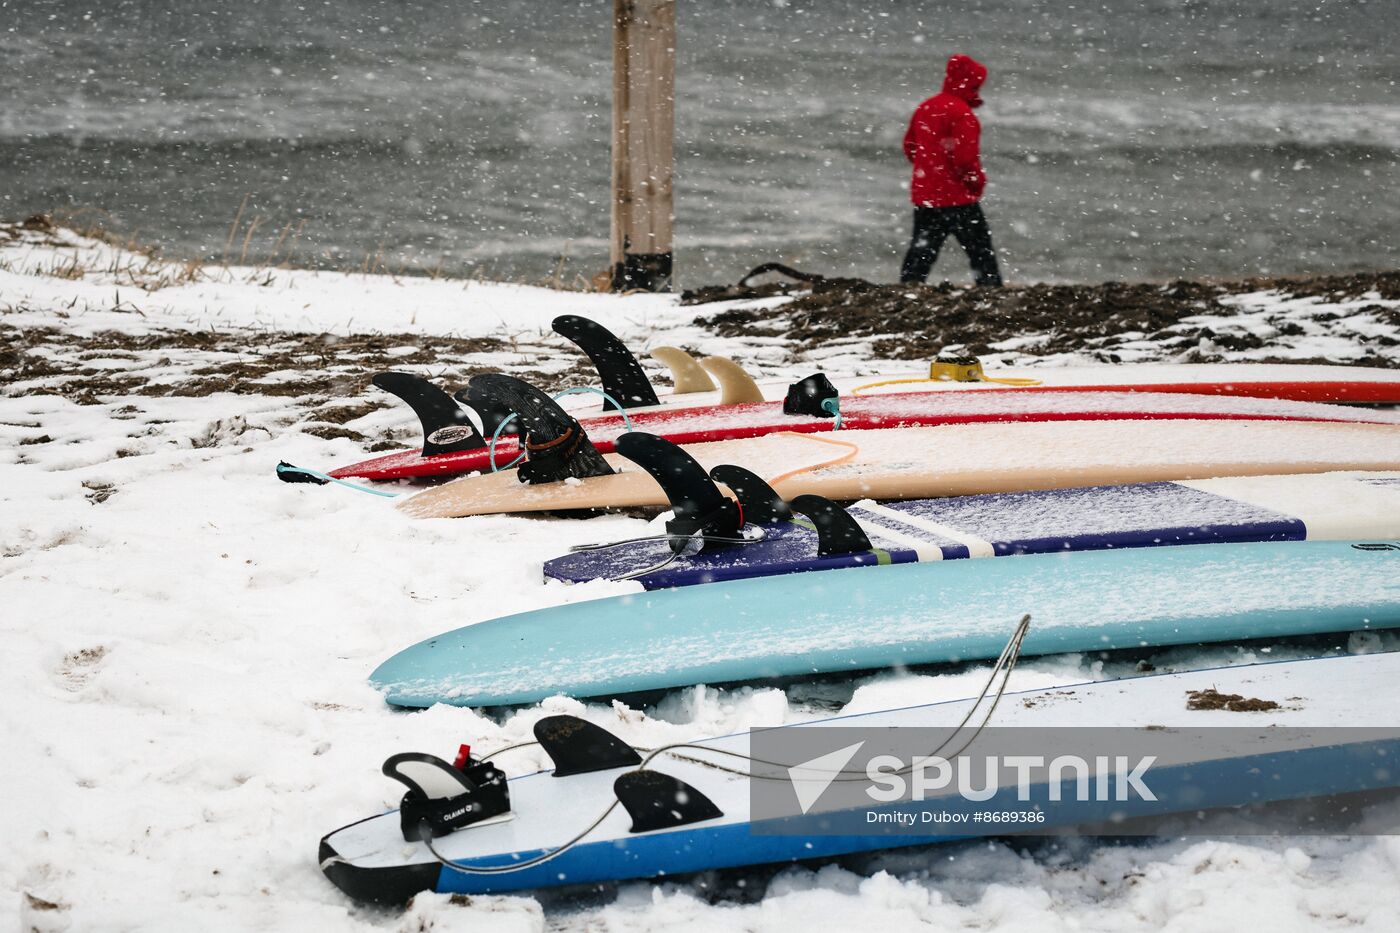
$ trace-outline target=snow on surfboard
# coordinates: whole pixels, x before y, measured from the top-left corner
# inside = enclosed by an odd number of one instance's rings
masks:
[[[844,541],[834,521],[791,513],[751,518],[763,504],[743,500],[742,512],[749,524],[704,531],[672,527],[668,531],[700,536],[700,551],[676,548],[677,534],[591,546],[544,562],[545,577],[575,583],[599,579],[635,579],[648,589],[847,567],[1068,551],[1250,541],[1400,539],[1400,472],[1265,476],[1061,489],[885,503],[862,501],[845,510],[857,532]],[[690,505],[673,497],[671,505],[681,515]],[[715,485],[703,474],[696,479]]]
[[[906,392],[943,393],[1017,391],[1042,392],[1121,391],[1270,398],[1312,402],[1378,405],[1400,404],[1400,370],[1345,365],[1268,363],[1221,363],[1199,364],[1157,363],[1125,363],[1078,366],[1020,366],[986,370],[973,358],[932,361],[926,369],[831,377],[842,396]],[[658,405],[670,407],[724,404],[726,396],[742,392],[743,397],[782,398],[788,384],[774,380],[757,380],[734,373],[720,357],[701,360],[718,385],[715,391],[693,389],[684,393],[658,392]],[[658,348],[664,353],[653,357],[665,360],[676,348]]]
[[[1176,813],[1394,788],[1400,780],[1392,761],[1400,751],[1400,732],[1377,697],[1391,695],[1400,672],[1400,653],[1259,664],[1007,693],[995,707],[970,699],[840,717],[765,731],[761,750],[753,732],[701,739],[662,752],[637,751],[597,725],[571,716],[548,716],[535,725],[536,738],[555,767],[506,779],[493,763],[461,755],[455,768],[429,754],[409,753],[390,757],[383,771],[409,786],[401,808],[333,830],[320,842],[318,862],[329,879],[352,898],[399,905],[419,891],[488,893],[654,877],[753,864],[776,863],[1008,832],[1002,822],[897,834],[861,826],[842,836],[829,831],[837,819],[869,824],[868,811],[1038,811],[1044,815],[1030,831]],[[930,790],[925,800],[867,804],[858,810],[824,793],[843,764],[755,762],[748,757],[803,738],[797,730],[851,728],[853,739],[897,727],[924,727],[943,745],[956,748],[968,719],[1016,731],[976,733],[965,752],[981,755],[1003,734],[1018,748],[1027,734],[1050,742],[1053,759],[1084,726],[1114,725],[1121,753],[1124,733],[1155,758],[1140,777],[1152,793],[1077,794],[1067,782],[1052,796],[1050,771],[1030,777],[1029,804],[1019,799],[1016,771],[999,771],[992,798],[972,801],[946,788]],[[754,777],[767,779],[796,800],[782,815],[753,810]],[[1191,700],[1224,695],[1255,701],[1245,713]],[[839,734],[822,742],[836,749],[848,744]]]
[[[836,500],[905,499],[1249,475],[1315,473],[1342,470],[1400,470],[1400,426],[1279,421],[1099,420],[1087,421],[991,423],[803,434],[784,432],[751,439],[683,445],[683,449],[707,470],[726,463],[741,466],[763,478],[785,499],[812,493]],[[399,500],[398,507],[413,517],[426,518],[521,512],[668,505],[668,497],[653,478],[618,455],[593,452],[583,467],[522,473],[508,471],[463,477]],[[577,439],[562,429],[549,439]]]
[[[552,696],[603,697],[682,687],[995,657],[1004,645],[1008,623],[1028,612],[1036,619],[1024,645],[1027,655],[1148,647],[1400,627],[1400,543],[1294,541],[1215,544],[1029,555],[1010,559],[914,563],[746,579],[578,602],[479,622],[414,644],[382,663],[370,678],[391,705],[422,708],[439,702],[470,707],[530,703]]]
[[[857,397],[836,397],[825,411],[819,403],[806,412],[794,412],[784,401],[755,401],[719,406],[655,407],[589,416],[572,411],[600,453],[610,453],[617,437],[628,430],[642,430],[682,444],[751,438],[782,431],[809,433],[830,430],[838,410],[843,427],[849,430],[1023,421],[1208,419],[1213,420],[1308,420],[1334,422],[1400,424],[1400,416],[1394,412],[1264,398],[1195,396],[1123,390],[1043,393],[955,393],[903,392]],[[508,405],[478,387],[459,394],[463,405],[427,381],[405,373],[381,373],[374,383],[406,400],[418,414],[425,440],[421,448],[388,454],[330,471],[332,477],[382,480],[448,476],[508,467],[522,452],[515,424],[492,439],[498,425],[512,413]],[[470,406],[486,426],[479,432],[466,412]]]
[[[996,391],[1011,388],[1036,391],[1137,391],[1257,397],[1353,404],[1400,404],[1400,370],[1348,365],[1269,363],[1126,363],[1073,366],[1009,367],[987,371],[978,358],[961,354],[941,354],[921,371],[898,371],[832,379],[841,395],[912,391],[931,392]],[[711,406],[784,398],[788,384],[776,380],[755,381],[741,366],[726,358],[712,355],[698,360],[679,347],[654,347],[649,355],[668,368],[674,388],[654,388],[638,361],[621,340],[597,323],[571,314],[554,319],[553,328],[588,354],[604,389],[626,408]],[[587,408],[586,402],[568,401],[565,408]]]

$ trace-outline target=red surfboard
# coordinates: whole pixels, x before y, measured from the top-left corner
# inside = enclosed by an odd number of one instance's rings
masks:
[[[846,397],[839,400],[840,427],[861,430],[987,422],[1117,420],[1284,420],[1400,424],[1400,413],[1276,399],[1133,391],[1108,392],[1051,390],[1034,391],[915,392]],[[600,453],[612,452],[615,439],[630,429],[641,430],[680,444],[751,438],[782,431],[808,433],[831,431],[837,419],[829,415],[784,415],[782,402],[758,402],[737,405],[687,408],[652,407],[623,416],[616,413],[580,418],[579,423]],[[443,477],[510,466],[521,452],[517,436],[502,434],[492,448],[469,424],[465,414],[449,417],[440,405],[435,422],[419,409],[429,441],[452,440],[475,447],[443,451],[441,442],[425,455],[422,449],[404,450],[337,469],[329,474],[338,479],[359,478],[380,480]]]

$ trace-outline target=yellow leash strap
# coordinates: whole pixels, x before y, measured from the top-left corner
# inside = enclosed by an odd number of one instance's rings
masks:
[[[929,376],[925,378],[908,378],[878,381],[857,387],[851,392],[854,396],[876,388],[894,385],[935,383],[944,382],[982,382],[1021,387],[1040,385],[1042,380],[1026,378],[988,377],[979,360],[956,361],[936,360],[930,364]]]

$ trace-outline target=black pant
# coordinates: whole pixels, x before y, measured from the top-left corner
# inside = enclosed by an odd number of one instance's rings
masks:
[[[966,252],[978,286],[999,286],[1003,284],[986,219],[979,204],[949,207],[915,207],[912,242],[901,267],[900,283],[921,283],[925,281],[937,258],[942,244],[948,235],[953,235]]]

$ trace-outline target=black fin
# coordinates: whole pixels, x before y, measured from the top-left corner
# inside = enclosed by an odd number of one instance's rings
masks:
[[[763,479],[745,468],[731,464],[722,464],[710,471],[710,476],[713,480],[726,486],[735,494],[741,505],[745,522],[768,523],[789,520],[793,513],[784,499]]]
[[[872,550],[873,546],[865,533],[845,509],[822,496],[809,494],[796,497],[790,504],[792,510],[808,516],[816,528],[819,540],[818,555],[823,556],[862,552]]]
[[[405,841],[413,842],[448,834],[464,826],[510,811],[509,792],[505,774],[490,763],[470,759],[460,768],[432,755],[424,753],[400,753],[388,758],[382,767],[383,773],[409,788],[400,802],[400,828]]]
[[[501,424],[514,414],[513,410],[496,399],[480,392],[473,393],[469,384],[468,388],[459,390],[453,396],[458,402],[476,411],[482,422],[483,437],[494,437]],[[509,425],[501,432],[503,436],[512,436],[516,434],[519,425]]]
[[[518,432],[529,457],[518,469],[520,481],[534,484],[561,481],[568,477],[580,478],[613,474],[613,470],[595,448],[578,422],[561,409],[556,402],[540,390],[518,378],[502,374],[488,374],[475,377],[468,383],[469,398],[491,399],[515,413],[522,429]]]
[[[554,331],[574,343],[588,356],[599,376],[603,390],[624,408],[654,406],[660,404],[657,396],[640,364],[633,354],[611,331],[594,321],[575,315],[561,315],[553,320],[552,327]],[[615,405],[605,400],[604,410],[615,410]]]
[[[823,407],[823,403],[830,399],[839,399],[838,391],[825,374],[818,372],[790,386],[783,405],[783,414],[794,415],[806,415],[818,417],[835,417],[835,413]]]
[[[633,820],[630,832],[638,833],[670,828],[722,817],[724,813],[703,794],[684,781],[655,770],[637,770],[620,775],[614,783],[614,793]]]
[[[576,717],[565,715],[553,715],[540,720],[534,725],[534,735],[554,764],[554,777],[560,777],[624,767],[634,767],[641,764],[641,757],[634,749],[603,728]]]
[[[425,457],[460,451],[478,449],[485,447],[485,442],[459,404],[447,393],[423,378],[404,372],[382,372],[372,377],[372,384],[395,395],[411,407],[420,419],[424,438],[422,452]]]
[[[449,763],[431,754],[410,752],[393,755],[385,761],[382,767],[383,773],[405,785],[410,791],[426,799],[437,799],[451,797],[476,789],[474,783],[468,780],[463,772]]]
[[[703,536],[738,537],[742,515],[739,506],[722,494],[698,462],[679,446],[655,435],[634,431],[620,436],[614,444],[617,452],[640,466],[654,478],[664,491],[675,514],[674,518],[665,525],[668,534],[690,536],[700,532]],[[674,553],[680,553],[686,543],[681,540],[671,540],[670,545]]]
[[[291,483],[307,483],[321,485],[327,485],[330,481],[314,475],[296,466],[281,460],[276,468],[276,474],[280,481]]]

